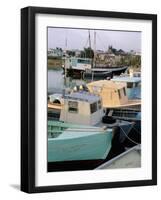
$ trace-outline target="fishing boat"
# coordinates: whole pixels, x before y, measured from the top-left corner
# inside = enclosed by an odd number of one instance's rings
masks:
[[[139,99],[128,99],[128,97],[126,91],[126,84],[124,83],[116,82],[109,80],[101,80],[99,81],[95,81],[87,84],[87,86],[90,92],[97,95],[101,96],[103,104],[103,107],[107,109],[112,108],[133,108],[138,107],[138,110],[141,105],[141,100]]]
[[[111,143],[113,138],[116,133],[116,127],[120,127],[123,131],[119,131],[121,141],[122,139],[123,141],[125,136],[124,132],[127,134],[131,129],[132,123],[125,121],[118,120],[110,121],[103,121],[104,111],[102,105],[102,101],[100,96],[92,94],[88,92],[82,91],[83,92],[74,92],[70,94],[62,96],[59,103],[48,103],[48,162],[74,161],[75,160],[104,160],[107,156],[110,151],[111,147]]]
[[[99,96],[98,96],[83,92],[84,93],[75,93],[68,95],[63,96],[63,103],[62,107],[56,107],[56,109],[60,111],[59,120],[54,120],[48,119],[48,162],[72,161],[75,160],[96,160],[105,159],[109,152],[111,148],[112,134],[112,128],[108,128],[104,126],[93,126],[101,122],[103,111],[102,107],[100,106],[101,100]],[[48,106],[51,112],[52,107]]]
[[[119,75],[125,72],[127,68],[126,66],[122,67],[113,67],[101,68],[97,68],[95,67],[89,70],[87,70],[83,73],[83,77],[84,79],[88,79],[90,78],[91,80],[96,79],[111,79],[113,76],[118,75]]]
[[[99,95],[102,97],[103,106],[106,110],[106,116],[111,117],[117,120],[122,120],[130,122],[134,123],[133,124],[133,129],[130,131],[128,140],[126,140],[126,142],[125,146],[132,146],[136,144],[141,143],[141,100],[139,99],[128,99],[128,97],[126,93],[126,83],[109,81],[105,80],[101,80],[103,81],[98,81],[92,82],[86,85],[91,93]]]
[[[74,57],[69,57],[71,58],[67,58],[65,59],[64,70],[68,71],[67,72],[67,76],[72,76],[74,78],[78,78],[82,76],[82,73],[86,71],[86,70],[90,70],[92,67],[92,59],[88,58]]]
[[[138,72],[133,72],[131,69],[129,74],[124,74],[120,76],[116,76],[111,79],[113,81],[117,83],[125,83],[126,85],[126,89],[127,95],[129,99],[136,99],[136,98],[140,99],[141,97],[141,74]]]
[[[105,68],[97,67],[98,66],[98,62],[96,65],[96,33],[94,30],[94,47],[93,56],[90,56],[90,58],[86,57],[79,57],[73,56],[75,57],[70,57],[65,54],[64,63],[65,64],[61,66],[64,68],[64,73],[68,76],[70,76],[74,78],[106,78],[110,77],[110,78],[115,75],[119,75],[127,70],[128,67],[126,66],[115,66],[111,67],[107,66]],[[90,31],[88,31],[89,50],[90,49],[92,50],[91,46],[91,42]],[[65,44],[67,45],[67,43]],[[67,48],[67,46],[65,47]]]
[[[67,71],[67,76],[70,76],[74,78],[105,78],[103,79],[110,77],[110,78],[114,76],[115,75],[120,75],[120,74],[125,72],[126,71],[128,67],[127,66],[115,67],[100,68],[96,68],[96,67],[92,65],[92,59],[88,58],[70,57],[72,58],[66,58],[65,64],[63,69]]]
[[[96,71],[100,71],[99,70],[111,72],[112,74],[112,76],[117,75],[119,75],[123,73],[127,70],[128,66],[115,66],[109,67],[109,66],[102,68],[99,67],[99,69],[96,65],[95,68],[92,68]]]

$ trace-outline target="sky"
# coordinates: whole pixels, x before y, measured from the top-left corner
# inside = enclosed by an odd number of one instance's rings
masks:
[[[96,34],[96,50],[102,50],[106,51],[107,50],[109,45],[113,45],[113,48],[120,49],[125,50],[123,51],[128,51],[132,50],[141,52],[141,32],[134,32],[122,31],[102,30],[95,30]],[[89,30],[87,29],[78,29],[64,28],[60,28],[48,27],[48,48],[54,48],[59,47],[63,49],[67,46],[68,51],[69,50],[74,49],[78,49],[82,50],[85,46],[87,48],[89,45]],[[91,47],[94,48],[94,30],[90,30],[91,43]]]

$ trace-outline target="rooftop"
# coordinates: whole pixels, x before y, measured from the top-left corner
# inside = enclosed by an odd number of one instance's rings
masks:
[[[67,99],[71,99],[81,101],[85,101],[91,103],[93,103],[100,100],[100,97],[94,94],[88,92],[82,91],[78,91],[80,92],[74,92],[68,95],[64,95],[66,96],[63,98]]]
[[[111,89],[121,89],[126,86],[125,83],[118,84],[113,82],[114,81],[105,80],[101,80],[99,81],[95,81],[88,84],[86,85],[90,86],[103,87],[105,87]]]

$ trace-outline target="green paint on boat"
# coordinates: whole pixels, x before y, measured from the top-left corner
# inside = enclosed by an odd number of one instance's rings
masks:
[[[68,161],[81,160],[90,160],[105,159],[107,156],[111,148],[112,136],[112,129],[105,129],[100,127],[80,125],[58,121],[50,121],[49,119],[48,124],[48,162]]]

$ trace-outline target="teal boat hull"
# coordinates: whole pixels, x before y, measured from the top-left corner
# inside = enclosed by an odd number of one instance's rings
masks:
[[[107,156],[111,148],[112,136],[112,129],[108,129],[102,132],[97,131],[93,130],[93,127],[79,126],[77,131],[72,130],[72,128],[76,128],[71,125],[63,123],[63,124],[67,129],[63,130],[60,134],[59,132],[56,138],[48,137],[48,162],[60,162],[65,161],[86,160],[92,160],[105,159]],[[71,128],[69,129],[69,131],[67,127]],[[86,127],[88,129],[85,131]]]

